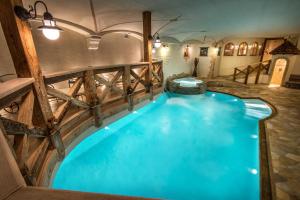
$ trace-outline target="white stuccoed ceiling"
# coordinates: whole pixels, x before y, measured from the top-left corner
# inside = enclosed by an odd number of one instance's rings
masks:
[[[142,32],[142,12],[148,10],[152,12],[153,33],[168,20],[177,16],[181,15],[180,20],[171,24],[160,32],[160,36],[166,36],[173,37],[181,41],[193,39],[201,40],[205,34],[210,38],[219,39],[229,37],[274,37],[283,36],[300,33],[300,0],[184,0],[93,0],[98,24],[100,30],[115,24],[124,23],[105,30],[125,29],[135,31]],[[45,0],[49,10],[54,17],[70,21],[76,23],[94,30],[94,26],[88,0]],[[23,0],[25,5],[29,3],[34,4],[33,0]],[[205,33],[200,31],[208,31]]]

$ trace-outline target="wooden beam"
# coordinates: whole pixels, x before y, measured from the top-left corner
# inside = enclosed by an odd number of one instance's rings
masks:
[[[33,126],[32,121],[33,112],[34,100],[34,94],[32,90],[24,97],[19,110],[18,115],[18,121],[25,124],[30,128],[34,127]]]
[[[47,93],[52,96],[62,99],[62,100],[69,101],[73,104],[79,107],[85,108],[89,108],[90,106],[86,103],[82,101],[78,100],[73,97],[69,96],[66,94],[58,90],[52,88],[48,86],[47,87]]]
[[[143,37],[144,55],[144,61],[149,63],[150,59],[149,55],[150,56],[152,52],[152,50],[149,51],[148,42],[151,37],[152,37],[151,28],[151,12],[149,11],[144,11],[143,14]]]
[[[145,68],[140,74],[140,76],[139,76],[132,70],[131,69],[131,74],[135,79],[136,77],[136,80],[132,88],[133,88],[133,90],[134,92],[139,83],[143,84],[146,89],[147,85],[146,85],[145,81],[142,80],[142,77],[146,75],[145,74],[148,72],[148,68]]]
[[[123,71],[121,70],[117,72],[117,73],[105,88],[103,92],[101,97],[101,101],[105,101],[104,100],[107,95],[112,89],[115,84],[119,79],[123,73]]]
[[[55,121],[59,124],[65,115],[68,109],[71,104],[71,101],[67,101],[60,105],[54,113]],[[77,94],[81,87],[83,80],[82,82],[82,78],[77,78],[77,79],[71,88],[68,90],[67,95],[73,97]]]
[[[34,79],[30,78],[19,78],[15,79],[12,79],[3,83],[0,83],[0,109],[6,106],[14,100],[19,97],[24,95],[32,89],[32,84],[34,81]]]
[[[145,62],[149,62],[148,69],[148,73],[145,74],[145,80],[147,87],[146,86],[146,91],[149,92],[152,78],[152,39],[151,20],[151,13],[150,11],[147,11],[143,12],[143,37],[144,55],[144,60]]]
[[[26,162],[28,169],[31,173],[32,178],[31,179],[31,180],[35,180],[34,182],[36,182],[36,176],[37,178],[38,173],[47,151],[49,146],[49,140],[48,138],[44,138],[42,142],[40,144],[35,150],[29,157]]]
[[[16,5],[23,6],[22,0],[2,0],[0,6],[0,19],[2,27],[10,52],[15,68],[18,77],[23,78],[34,78],[34,85],[35,91],[40,107],[40,111],[43,115],[44,121],[49,126],[51,127],[51,123],[53,116],[48,100],[43,78],[38,59],[34,43],[32,36],[31,29],[28,22],[20,20],[14,13],[14,8]]]
[[[91,70],[89,70],[85,72],[84,77],[84,86],[86,98],[87,103],[92,107],[92,111],[94,116],[95,121],[95,125],[96,127],[100,127],[102,124],[102,119],[100,107],[100,101],[97,95],[97,88],[96,88],[94,72]]]
[[[10,135],[29,135],[35,137],[46,137],[46,130],[41,128],[36,127],[34,128],[29,128],[26,124],[22,123],[9,119],[2,117],[0,117],[0,119],[2,122],[7,134]]]
[[[112,83],[108,81],[99,75],[97,73],[95,76],[95,80],[96,80],[100,83],[106,86],[111,88],[111,90],[115,91],[115,92],[123,94],[123,91],[119,88],[117,86],[110,84]]]
[[[129,91],[127,91],[130,86],[131,88],[131,73],[130,66],[125,66],[124,69],[123,75],[122,75],[123,91],[125,95],[125,99],[127,99],[127,94],[128,96],[127,92]]]

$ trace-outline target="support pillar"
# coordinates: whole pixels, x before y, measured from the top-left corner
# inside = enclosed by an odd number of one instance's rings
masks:
[[[89,104],[92,110],[92,113],[95,119],[95,125],[96,127],[100,127],[102,124],[101,110],[101,106],[100,101],[97,95],[97,90],[95,82],[94,72],[92,70],[88,70],[85,72],[84,79],[84,87],[86,98],[87,103]]]
[[[46,89],[43,77],[35,47],[30,26],[29,26],[28,22],[20,20],[14,13],[14,8],[16,5],[23,6],[22,0],[1,0],[0,7],[0,20],[2,27],[8,46],[14,65],[16,73],[19,78],[34,78],[34,93],[37,100],[35,106],[33,117],[34,122],[41,122],[44,124],[39,124],[39,126],[46,126],[49,131],[49,137],[54,127],[54,117],[49,103]],[[42,115],[43,120],[38,119]],[[61,148],[59,149],[64,149],[63,145]],[[59,135],[59,141],[61,138]],[[51,145],[55,146],[54,144]]]
[[[143,14],[143,36],[144,54],[144,60],[145,62],[149,62],[148,71],[145,75],[145,81],[147,86],[146,89],[147,92],[150,92],[150,89],[152,81],[152,40],[151,21],[151,12],[149,11],[144,11]]]

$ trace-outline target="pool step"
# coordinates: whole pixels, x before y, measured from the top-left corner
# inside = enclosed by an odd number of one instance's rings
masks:
[[[249,116],[261,119],[264,118],[268,117],[270,115],[271,111],[270,107],[267,104],[260,100],[254,99],[246,99],[248,100],[244,100],[246,111],[246,115]]]

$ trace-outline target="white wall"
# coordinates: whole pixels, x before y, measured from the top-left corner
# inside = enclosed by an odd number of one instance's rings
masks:
[[[234,72],[234,68],[236,67],[243,66],[247,66],[247,65],[256,63],[260,62],[260,60],[261,56],[250,56],[250,50],[248,50],[247,56],[237,56],[238,49],[235,48],[234,55],[232,56],[224,56],[224,47],[227,43],[231,42],[235,45],[239,45],[242,42],[247,42],[249,46],[250,44],[251,46],[254,42],[258,42],[259,46],[263,44],[264,40],[263,38],[242,38],[238,39],[232,38],[231,39],[227,39],[224,45],[222,45],[222,50],[219,64],[218,69],[218,74],[221,76],[228,75],[232,75]]]
[[[200,43],[189,44],[189,55],[190,55],[188,59],[185,59],[183,55],[187,44],[182,44],[176,43],[178,44],[168,44],[169,48],[167,50],[162,47],[161,47],[155,51],[157,52],[153,54],[153,57],[160,60],[163,60],[164,68],[164,74],[165,78],[174,74],[178,74],[183,72],[191,74],[194,67],[194,61],[195,57],[199,57],[198,72],[198,76],[203,77],[207,77],[207,76],[209,72],[210,62],[212,58],[211,57],[215,49],[208,44],[198,44]],[[208,56],[206,57],[199,56],[200,52],[200,47],[209,47]]]
[[[298,56],[295,56],[295,61],[292,73],[290,74],[300,75],[300,55],[296,55]],[[298,49],[300,49],[300,38],[299,36],[298,43]]]
[[[116,33],[105,35],[100,42],[100,48],[96,51],[88,50],[87,45],[86,36],[80,34],[66,29],[61,34],[60,38],[55,41],[50,41],[43,36],[42,32],[36,29],[36,25],[33,25],[32,31],[35,44],[41,67],[43,71],[50,72],[64,70],[72,68],[83,67],[94,65],[103,65],[120,64],[141,62],[143,56],[142,49],[142,41],[130,35],[128,39],[124,37],[124,34]],[[15,73],[13,63],[1,28],[0,33],[0,43],[1,47],[0,56],[0,75],[8,73]]]
[[[123,33],[114,33],[103,36],[100,42],[99,49],[97,50],[88,50],[87,45],[87,37],[72,31],[65,29],[61,34],[60,38],[56,41],[46,40],[41,31],[34,29],[33,34],[37,51],[43,71],[54,71],[71,68],[91,66],[108,65],[140,62],[142,59],[142,41],[141,41],[134,37],[125,38]]]
[[[6,74],[15,74],[15,70],[12,59],[11,58],[9,50],[5,39],[4,34],[2,30],[2,28],[0,25],[0,49],[1,47],[0,54],[0,76]]]

